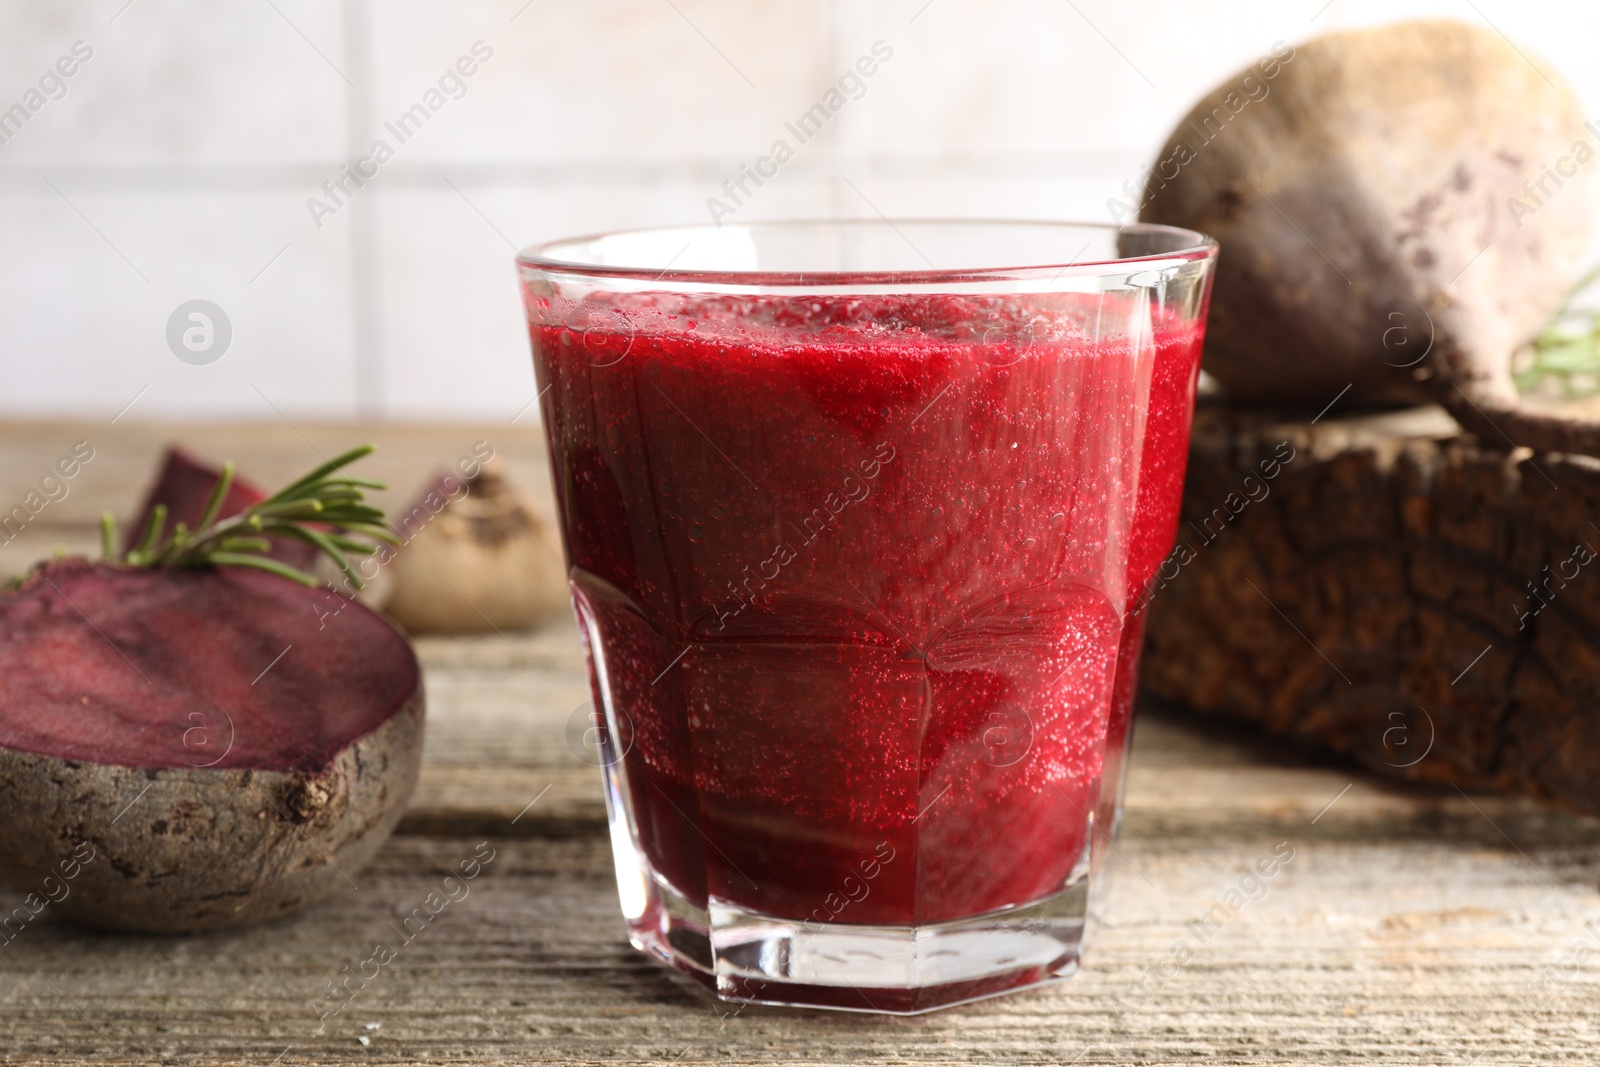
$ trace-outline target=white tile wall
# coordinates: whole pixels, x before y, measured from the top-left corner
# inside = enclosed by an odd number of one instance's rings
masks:
[[[311,0],[273,0],[282,17],[268,3],[203,4],[187,0],[137,0],[118,15],[127,0],[41,4],[27,0],[8,0],[0,6],[0,98],[8,108],[52,64],[80,41],[93,54],[67,82],[67,95],[46,105],[0,153],[5,166],[132,168],[282,167],[324,160],[342,150],[345,82],[294,29],[297,25],[323,53],[337,61],[348,48],[339,5]]]
[[[274,416],[262,392],[288,410],[334,417],[353,411],[358,399],[351,355],[354,331],[349,235],[331,229],[297,241],[264,273],[259,272],[286,243],[281,221],[300,207],[289,193],[201,189],[172,192],[116,189],[115,183],[79,183],[70,167],[46,184],[7,193],[0,202],[0,369],[5,411],[10,414],[116,413],[147,385],[151,387],[128,412],[130,419],[180,411],[196,416]],[[199,297],[223,306],[233,324],[233,342],[219,362],[197,367],[175,359],[165,340],[167,317],[179,304]]]
[[[137,396],[125,419],[329,417],[510,418],[533,393],[511,259],[513,246],[596,229],[702,220],[723,178],[763,153],[876,40],[895,50],[865,88],[738,216],[754,218],[891,213],[1097,218],[1199,94],[1282,39],[1294,42],[1324,30],[1430,13],[1490,22],[1563,70],[1600,117],[1600,7],[1575,1],[1527,5],[1504,0],[1236,0],[1226,5],[1106,0],[532,0],[54,0],[0,0],[0,110],[18,100],[78,40],[94,54],[0,152],[0,416],[114,415]],[[165,346],[165,321],[179,303],[199,296],[220,304],[233,322],[234,344],[221,361],[199,368],[178,361]],[[346,206],[314,226],[305,199],[380,136],[397,154]],[[384,130],[480,40],[494,53],[403,146]]]

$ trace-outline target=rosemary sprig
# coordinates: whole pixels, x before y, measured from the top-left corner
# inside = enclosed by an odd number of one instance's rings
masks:
[[[1518,390],[1526,393],[1542,387],[1547,380],[1567,399],[1574,399],[1600,392],[1600,308],[1578,308],[1578,299],[1600,279],[1600,265],[1584,276],[1572,289],[1565,305],[1540,332],[1533,342],[1533,359],[1530,366],[1514,375]]]
[[[164,537],[168,508],[157,504],[137,544],[123,555],[116,552],[114,519],[108,511],[102,517],[102,548],[106,560],[141,567],[232,565],[264,570],[310,586],[319,585],[317,577],[269,557],[271,535],[304,541],[331,558],[357,590],[364,584],[348,557],[368,555],[377,550],[376,542],[399,544],[399,539],[390,531],[382,511],[365,503],[362,489],[386,489],[382,482],[342,473],[343,468],[375,450],[366,444],[330,460],[268,498],[250,506],[236,516],[217,519],[234,477],[234,464],[226,463],[195,531],[180,522]]]

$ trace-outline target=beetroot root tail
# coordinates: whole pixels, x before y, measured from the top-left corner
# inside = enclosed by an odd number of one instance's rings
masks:
[[[1531,411],[1498,397],[1474,396],[1472,390],[1451,384],[1439,390],[1438,401],[1463,429],[1473,434],[1486,444],[1528,447],[1539,453],[1565,453],[1600,457],[1600,421],[1577,418],[1556,413]]]

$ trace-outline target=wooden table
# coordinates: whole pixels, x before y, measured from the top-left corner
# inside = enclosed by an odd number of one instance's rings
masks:
[[[1470,1064],[1592,1062],[1600,1058],[1600,823],[1516,800],[1393,786],[1219,728],[1147,709],[1139,723],[1113,895],[1078,976],[1052,988],[907,1020],[724,1006],[649,963],[627,946],[615,896],[597,772],[568,750],[566,723],[587,697],[574,627],[565,622],[531,634],[417,641],[427,678],[431,718],[423,779],[399,833],[350,887],[307,913],[263,927],[182,939],[101,935],[42,918],[0,949],[0,1062],[481,1063],[1317,1063]],[[317,452],[375,438],[384,449],[371,465],[399,485],[392,504],[479,439],[490,439],[524,482],[547,485],[536,434],[521,428],[279,426],[185,427],[182,439],[270,484],[317,462]],[[87,551],[101,507],[128,514],[165,435],[144,426],[13,425],[0,430],[0,508],[77,439],[93,440],[97,453],[64,500],[48,505],[0,557],[8,571],[58,544]],[[451,905],[340,1013],[318,1024],[324,985],[354,966],[473,849],[486,840],[496,853],[466,899]],[[1284,841],[1294,857],[1258,896],[1202,939],[1193,924]],[[21,896],[0,890],[0,909],[10,910]]]

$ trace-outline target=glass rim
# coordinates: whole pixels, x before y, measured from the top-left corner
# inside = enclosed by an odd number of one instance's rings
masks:
[[[547,241],[520,249],[515,259],[519,268],[538,272],[590,278],[715,286],[803,287],[897,284],[917,285],[958,284],[1031,277],[1055,272],[1055,277],[1107,275],[1143,265],[1168,266],[1216,259],[1220,247],[1215,238],[1191,229],[1155,223],[1077,222],[1066,220],[913,217],[895,219],[873,218],[775,220],[723,225],[705,223],[621,229]],[[1177,246],[1171,250],[1126,257],[1040,261],[982,268],[858,270],[791,270],[672,268],[621,266],[560,254],[564,250],[592,245],[604,239],[641,235],[712,234],[729,230],[798,230],[808,228],[885,228],[899,234],[899,227],[940,226],[955,228],[1014,227],[1124,234],[1161,234],[1173,237]]]

